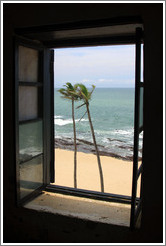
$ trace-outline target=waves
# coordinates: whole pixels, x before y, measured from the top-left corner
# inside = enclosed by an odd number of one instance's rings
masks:
[[[98,124],[95,120],[93,121],[94,129],[97,141],[100,142],[105,145],[110,144],[110,142],[115,143],[117,145],[122,142],[126,143],[131,144],[133,143],[134,133],[134,129],[129,127],[124,128],[120,129],[110,128],[107,127],[103,124]],[[62,136],[63,137],[72,137],[73,135],[73,131],[72,126],[73,122],[72,118],[66,118],[60,115],[56,115],[54,118],[55,130],[55,136],[58,137]],[[77,136],[82,139],[86,139],[89,141],[91,138],[91,132],[88,119],[82,119],[81,122],[78,118],[74,121],[77,123],[76,128],[77,132]]]
[[[101,89],[99,88],[94,91],[92,100],[90,103],[90,110],[91,116],[96,138],[97,145],[103,145],[99,147],[101,152],[113,153],[122,156],[133,156],[134,130],[134,89],[117,89],[107,88]],[[55,139],[58,137],[60,146],[66,144],[68,149],[71,143],[73,143],[73,123],[71,113],[71,104],[62,99],[55,90],[55,115],[54,119],[55,129]],[[87,115],[79,122],[79,120],[85,111],[84,106],[78,110],[75,110],[76,127],[77,139],[79,139],[78,144],[81,152],[85,147],[85,143],[81,142],[80,140],[86,141],[93,142],[91,131]],[[141,149],[143,136],[141,133],[139,144]],[[92,148],[90,144],[86,144],[86,149]]]
[[[124,136],[129,135],[133,135],[134,133],[134,129],[123,130],[119,129],[121,130],[118,130],[117,129],[113,131],[113,134],[122,135],[126,135]]]
[[[54,118],[55,119],[63,118],[63,116],[59,115],[55,115]]]
[[[108,116],[109,120],[108,121],[106,116],[103,121],[99,111],[98,115],[93,116],[92,120],[94,128],[96,139],[97,144],[99,148],[100,153],[104,153],[104,155],[115,155],[125,159],[132,159],[133,157],[134,129],[132,125],[126,124],[121,125],[115,124],[114,125],[110,123],[110,116]],[[71,117],[67,117],[64,113],[64,115],[58,114],[60,115],[55,115],[54,119],[55,129],[55,140],[57,148],[61,148],[70,149],[73,144],[73,121]],[[88,119],[82,119],[80,122],[79,116],[76,116],[76,126],[78,149],[83,152],[94,151],[92,147],[93,141]],[[139,147],[140,151],[139,156],[141,156],[142,142],[143,136],[141,133],[140,136]],[[90,143],[86,145],[86,141]]]
[[[70,119],[63,119],[63,116],[57,115],[59,116],[54,116],[54,124],[59,126],[63,126],[71,124],[73,124],[73,120],[69,118]],[[76,119],[75,121],[76,123],[81,122],[89,121],[87,119],[83,119],[79,120],[81,119]]]

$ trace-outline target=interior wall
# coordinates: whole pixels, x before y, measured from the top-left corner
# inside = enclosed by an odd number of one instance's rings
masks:
[[[4,242],[53,242],[80,242],[146,242],[150,243],[155,242],[162,242],[162,234],[163,230],[162,225],[163,215],[162,211],[163,179],[163,149],[162,140],[163,136],[162,127],[163,122],[162,118],[163,92],[163,71],[162,58],[163,54],[162,43],[163,38],[162,33],[163,28],[162,23],[162,3],[153,3],[134,3],[128,4],[116,3],[74,3],[70,4],[64,3],[43,3],[38,4],[22,3],[4,3],[4,81],[3,85],[4,95],[4,194]],[[83,221],[70,218],[32,211],[16,207],[15,170],[15,153],[14,98],[14,59],[13,38],[15,28],[44,25],[83,20],[92,20],[117,17],[122,17],[124,16],[140,16],[144,22],[145,40],[145,106],[144,117],[145,121],[144,156],[143,197],[142,228],[138,231],[132,232],[126,228]]]

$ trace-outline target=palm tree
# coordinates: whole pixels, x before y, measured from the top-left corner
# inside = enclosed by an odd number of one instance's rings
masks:
[[[76,84],[74,87],[80,100],[83,100],[84,102],[83,104],[77,107],[78,108],[82,107],[82,106],[86,105],[86,112],[88,115],[88,117],[92,134],[94,144],[96,152],[98,164],[100,176],[101,186],[101,192],[104,192],[104,186],[103,175],[101,163],[98,149],[95,136],[94,130],[91,118],[89,107],[89,101],[91,98],[91,96],[96,86],[92,85],[92,90],[93,91],[89,92],[85,85],[81,84]]]
[[[64,86],[67,88],[62,88],[58,90],[63,96],[61,97],[67,99],[68,99],[72,101],[72,115],[73,125],[74,141],[74,188],[77,188],[77,152],[76,135],[75,119],[74,112],[74,101],[78,99],[78,97],[75,93],[75,88],[73,87],[71,83],[67,82]]]

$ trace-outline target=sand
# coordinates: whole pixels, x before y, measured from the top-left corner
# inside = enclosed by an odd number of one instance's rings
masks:
[[[104,192],[109,193],[131,196],[132,186],[132,177],[133,161],[126,161],[114,158],[113,157],[101,156],[101,161],[103,173],[104,181]],[[98,167],[97,159],[96,155],[92,154],[85,154],[87,153],[77,152],[77,188],[82,189],[97,191],[101,191],[100,184],[100,177]],[[74,152],[66,150],[59,149],[55,149],[55,184],[57,185],[69,187],[74,187]],[[138,186],[137,195],[139,198],[140,188],[139,190],[140,184],[140,180],[138,180]]]

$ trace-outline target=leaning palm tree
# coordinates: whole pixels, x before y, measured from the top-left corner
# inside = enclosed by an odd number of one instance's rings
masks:
[[[62,95],[62,98],[68,99],[72,101],[72,115],[73,125],[74,141],[74,188],[77,188],[77,152],[76,135],[75,119],[74,112],[74,101],[78,99],[78,97],[75,92],[75,88],[73,87],[71,83],[67,82],[64,86],[67,88],[62,88],[58,90]]]
[[[91,118],[89,107],[89,101],[91,98],[91,96],[96,86],[92,85],[92,91],[89,92],[85,85],[81,84],[76,84],[74,87],[80,100],[83,100],[84,102],[83,104],[77,107],[78,108],[82,107],[82,106],[86,105],[86,112],[84,112],[88,114],[88,117],[92,134],[94,144],[96,152],[98,164],[100,176],[101,186],[101,192],[104,192],[104,186],[103,175],[101,163],[98,149],[95,136],[94,130]]]

